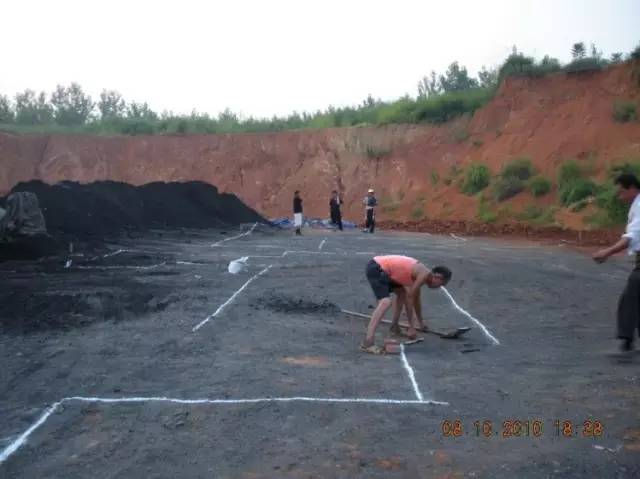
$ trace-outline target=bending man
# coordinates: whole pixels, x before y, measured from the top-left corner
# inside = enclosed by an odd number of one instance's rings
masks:
[[[374,311],[368,327],[365,340],[360,348],[368,352],[375,352],[375,332],[384,315],[392,304],[391,293],[395,293],[397,297],[394,312],[392,328],[396,329],[402,308],[406,306],[409,325],[408,336],[415,339],[417,331],[425,328],[420,305],[420,288],[426,284],[431,290],[447,284],[453,274],[446,266],[437,266],[430,271],[426,266],[414,258],[398,255],[391,255],[387,256],[376,256],[367,264],[366,275],[378,303]],[[414,310],[417,317],[414,321]]]

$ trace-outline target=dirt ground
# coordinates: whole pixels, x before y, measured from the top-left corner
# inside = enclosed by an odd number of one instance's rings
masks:
[[[572,477],[640,478],[640,356],[624,363],[606,355],[618,345],[613,338],[615,304],[630,264],[623,256],[601,266],[569,248],[412,233],[307,232],[302,238],[257,229],[250,234],[214,231],[151,232],[141,238],[116,241],[95,252],[73,257],[71,267],[65,268],[66,257],[36,262],[0,262],[0,459],[1,478],[169,478],[173,477],[216,478],[508,478]],[[401,355],[371,356],[357,351],[367,321],[341,314],[340,308],[370,313],[374,300],[363,273],[371,255],[398,252],[419,258],[429,265],[446,264],[455,274],[448,288],[457,305],[485,326],[488,333],[457,309],[443,291],[423,291],[423,304],[431,327],[473,326],[462,340],[445,340],[429,334],[423,343],[406,347],[406,364]],[[249,255],[247,271],[235,276],[227,272],[228,261]],[[444,436],[454,428],[460,437]]]

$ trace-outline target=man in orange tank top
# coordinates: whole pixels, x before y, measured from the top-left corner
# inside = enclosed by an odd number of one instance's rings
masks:
[[[403,307],[406,307],[409,324],[408,336],[414,339],[417,335],[416,329],[420,330],[424,329],[420,300],[420,289],[424,284],[433,290],[447,284],[453,274],[446,266],[438,266],[430,270],[416,259],[407,256],[395,255],[375,256],[367,265],[366,272],[367,277],[378,303],[372,315],[365,340],[360,348],[368,352],[374,352],[375,332],[383,317],[392,304],[391,293],[395,293],[397,297],[394,310],[392,325],[392,330],[397,328],[400,315]],[[414,310],[416,318],[414,322]]]

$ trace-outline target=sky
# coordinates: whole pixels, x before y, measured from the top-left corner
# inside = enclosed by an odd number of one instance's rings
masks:
[[[153,1],[139,0],[5,0],[2,5],[0,93],[11,97],[27,88],[51,92],[57,84],[79,83],[96,99],[103,88],[118,90],[128,101],[147,101],[154,110],[189,114],[193,109],[215,115],[226,108],[246,116],[267,117],[361,103],[369,95],[382,100],[394,100],[406,94],[415,96],[419,79],[433,70],[441,73],[456,59],[474,74],[483,66],[498,66],[516,45],[521,52],[540,58],[547,54],[568,62],[573,42],[594,43],[607,56],[617,51],[628,53],[640,42],[640,0],[522,0],[442,1],[378,0],[296,0]]]

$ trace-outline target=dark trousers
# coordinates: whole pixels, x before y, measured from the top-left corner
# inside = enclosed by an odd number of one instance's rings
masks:
[[[619,339],[624,339],[633,340],[636,327],[640,332],[640,264],[636,264],[636,266],[630,275],[624,290],[619,299],[617,315],[617,334]]]
[[[337,225],[340,231],[344,230],[343,229],[341,215],[340,211],[332,211],[331,214],[331,222],[336,225]]]
[[[375,218],[374,211],[373,209],[370,209],[366,210],[366,220],[365,227],[370,233],[374,233],[375,227]]]

